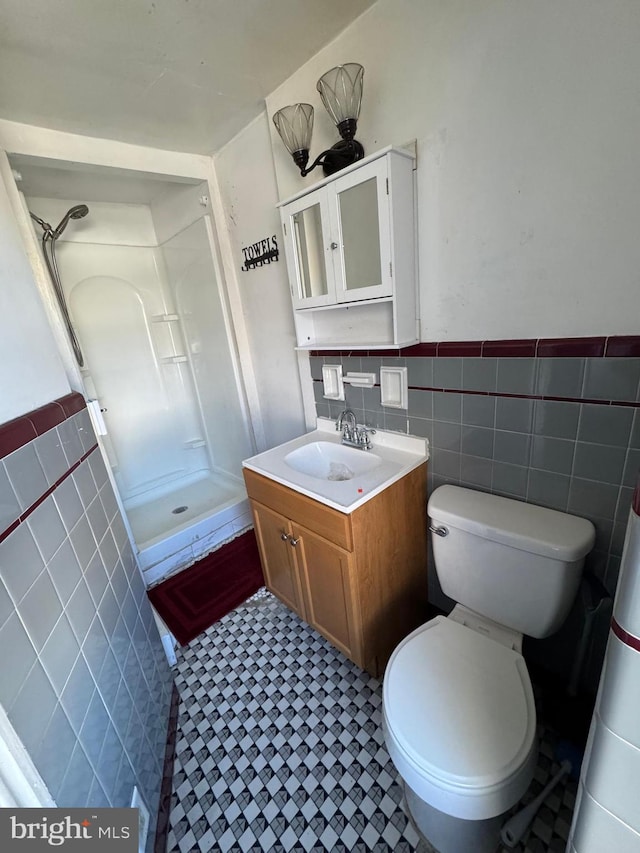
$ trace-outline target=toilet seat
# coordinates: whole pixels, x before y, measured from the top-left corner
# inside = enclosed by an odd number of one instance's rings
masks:
[[[394,651],[386,670],[383,688],[383,720],[387,745],[392,759],[401,775],[418,796],[439,810],[456,817],[478,820],[489,818],[508,810],[526,791],[534,772],[537,754],[535,705],[529,676],[522,654],[448,618],[436,617],[409,635]]]

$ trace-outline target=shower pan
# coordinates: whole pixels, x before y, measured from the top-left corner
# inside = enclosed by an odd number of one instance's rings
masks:
[[[88,205],[74,205],[65,212],[57,228],[52,228],[39,214],[58,219],[61,201],[41,198],[27,198],[30,215],[43,231],[42,247],[58,301],[81,372],[86,394],[99,413],[95,422],[148,586],[187,566],[252,525],[241,469],[241,460],[255,452],[243,395],[223,289],[216,270],[213,226],[209,215],[200,213],[193,222],[158,244],[150,206],[91,201],[91,214],[79,229],[66,226],[88,213]]]

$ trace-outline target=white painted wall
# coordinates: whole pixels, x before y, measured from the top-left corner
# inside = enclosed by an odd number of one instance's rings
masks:
[[[369,154],[387,145],[417,140],[421,340],[495,339],[517,337],[637,334],[640,303],[640,242],[636,233],[640,216],[640,174],[637,142],[640,137],[640,98],[636,95],[640,69],[640,4],[635,0],[482,0],[381,0],[266,99],[280,200],[321,179],[321,169],[302,180],[270,121],[274,111],[287,104],[306,100],[317,108],[311,158],[339,139],[315,89],[317,78],[335,64],[356,60],[365,66],[363,107],[357,136]],[[242,138],[247,156],[234,167],[235,142],[225,154],[234,175],[242,175],[241,163],[268,166],[256,127]],[[245,235],[245,210],[235,227]],[[263,198],[264,182],[256,188],[255,199]]]
[[[251,124],[215,156],[215,164],[234,265],[233,272],[241,298],[264,427],[265,447],[272,447],[305,432],[299,374],[294,349],[296,344],[281,228],[276,206],[278,199],[271,157],[266,115]],[[280,251],[280,261],[245,272],[240,271],[244,261],[242,248],[276,234]]]
[[[231,306],[245,376],[253,363],[267,447],[303,429],[301,399],[284,262],[241,274],[241,246],[279,230],[275,202],[315,182],[316,174],[302,180],[272,127],[271,114],[282,105],[306,99],[317,107],[312,157],[338,137],[314,87],[318,76],[337,62],[360,61],[365,65],[365,92],[358,136],[368,152],[417,138],[422,340],[638,333],[640,243],[635,234],[640,217],[640,171],[636,166],[640,116],[636,82],[640,71],[640,4],[635,0],[537,0],[381,0],[267,99],[267,116],[253,123],[216,155],[215,163],[226,214],[231,250],[225,257]],[[3,420],[69,389],[32,285],[32,277],[5,199],[0,201],[2,258],[2,325],[8,328],[0,337],[0,378],[11,393],[2,395],[0,414]],[[29,155],[212,181],[211,158],[86,137],[0,120],[0,148]]]
[[[22,243],[5,183],[8,166],[4,155],[0,152],[4,165],[0,180],[0,424],[34,409],[68,393],[70,388],[42,303],[37,292],[31,268]]]

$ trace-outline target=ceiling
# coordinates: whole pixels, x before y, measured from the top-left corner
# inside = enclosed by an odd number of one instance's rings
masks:
[[[1,0],[0,15],[0,118],[76,133],[180,151],[209,154],[219,149],[263,110],[263,99],[364,11],[375,0]]]

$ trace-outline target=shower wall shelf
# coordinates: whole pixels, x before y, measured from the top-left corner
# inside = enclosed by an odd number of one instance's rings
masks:
[[[204,439],[199,438],[186,441],[184,444],[185,449],[195,449],[206,446],[206,443]]]
[[[168,364],[181,363],[189,361],[187,355],[175,355],[173,356],[168,356],[160,358],[161,363]]]
[[[181,317],[177,314],[160,314],[156,315],[152,315],[151,320],[154,323],[165,323],[179,321]]]

